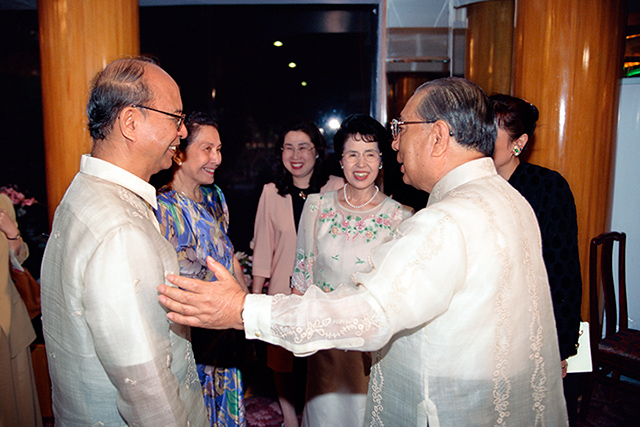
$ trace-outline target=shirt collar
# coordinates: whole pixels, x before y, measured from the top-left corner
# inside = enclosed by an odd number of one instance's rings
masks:
[[[467,162],[455,168],[448,173],[436,183],[429,197],[428,206],[443,199],[446,194],[457,187],[477,179],[483,178],[497,174],[497,172],[492,157],[485,157]]]
[[[154,187],[147,182],[143,180],[131,173],[109,162],[93,157],[89,153],[81,156],[80,172],[89,175],[117,184],[129,190],[143,199],[155,209],[157,209],[156,191]]]

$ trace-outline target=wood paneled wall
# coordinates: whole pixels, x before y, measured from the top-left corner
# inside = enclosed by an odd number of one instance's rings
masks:
[[[613,169],[619,93],[619,80],[622,76],[625,26],[625,0],[609,0],[605,2],[596,0],[517,0],[514,40],[513,95],[526,99],[538,107],[540,114],[534,142],[530,155],[530,161],[560,172],[569,182],[576,202],[579,232],[578,237],[583,280],[583,318],[588,320],[588,259],[589,243],[592,238],[609,229],[611,216]]]
[[[500,0],[480,3],[469,7],[469,22],[470,36],[475,38],[479,28],[489,33],[489,38],[498,37],[511,38],[508,32],[494,34],[488,22],[502,22],[507,3],[514,3],[513,60],[511,67],[511,94],[525,99],[538,107],[540,115],[534,141],[529,148],[529,161],[560,172],[569,182],[576,201],[579,232],[578,236],[583,280],[583,318],[588,320],[588,257],[589,243],[592,238],[609,229],[611,212],[613,165],[619,93],[619,79],[622,75],[626,9],[625,0],[514,0]],[[475,81],[489,93],[494,90],[496,80],[493,76],[503,75],[508,67],[473,51],[467,53],[468,78]],[[506,45],[504,40],[491,43],[501,46]],[[493,47],[485,47],[489,53]]]
[[[479,85],[489,95],[493,93],[509,94],[511,87],[513,34],[514,16],[514,0],[501,0],[475,3],[467,6],[468,23],[467,27],[466,44],[465,77]]]

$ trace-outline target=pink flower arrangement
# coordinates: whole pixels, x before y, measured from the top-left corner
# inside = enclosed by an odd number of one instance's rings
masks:
[[[37,202],[35,198],[28,198],[22,193],[18,191],[12,186],[4,186],[0,188],[0,193],[6,194],[10,199],[14,205],[19,207],[30,206]]]

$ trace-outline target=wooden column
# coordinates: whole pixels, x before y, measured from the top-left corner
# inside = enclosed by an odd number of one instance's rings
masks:
[[[91,142],[86,125],[87,120],[85,111],[91,79],[108,63],[120,57],[139,55],[139,17],[137,0],[38,0],[38,10],[40,41],[45,157],[49,216],[51,220],[55,210],[73,177],[79,169],[80,156],[91,151]]]
[[[539,108],[540,116],[529,158],[531,162],[560,172],[569,182],[576,201],[579,232],[579,245],[584,285],[588,284],[588,251],[590,239],[608,229],[610,223],[614,150],[619,92],[619,79],[622,74],[625,25],[625,0],[516,0],[513,75],[513,95],[526,99]],[[583,318],[588,319],[588,286],[583,286]]]
[[[497,0],[475,3],[467,6],[467,15],[468,21],[466,38],[465,77],[479,85],[489,95],[493,93],[500,93],[509,94],[511,87],[512,58],[514,12],[514,0]]]

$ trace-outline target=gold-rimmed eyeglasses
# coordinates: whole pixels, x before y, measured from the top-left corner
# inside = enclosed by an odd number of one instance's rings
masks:
[[[177,120],[177,128],[179,131],[184,122],[186,116],[184,113],[180,114],[175,114],[167,112],[150,107],[141,105],[134,104],[130,107],[145,109],[153,111],[167,115]]]
[[[415,124],[426,124],[435,123],[438,119],[433,120],[417,121],[401,121],[397,119],[393,119],[390,123],[390,127],[392,135],[393,140],[397,139],[401,130],[400,126],[404,125]],[[449,129],[449,135],[452,136],[455,134]]]

